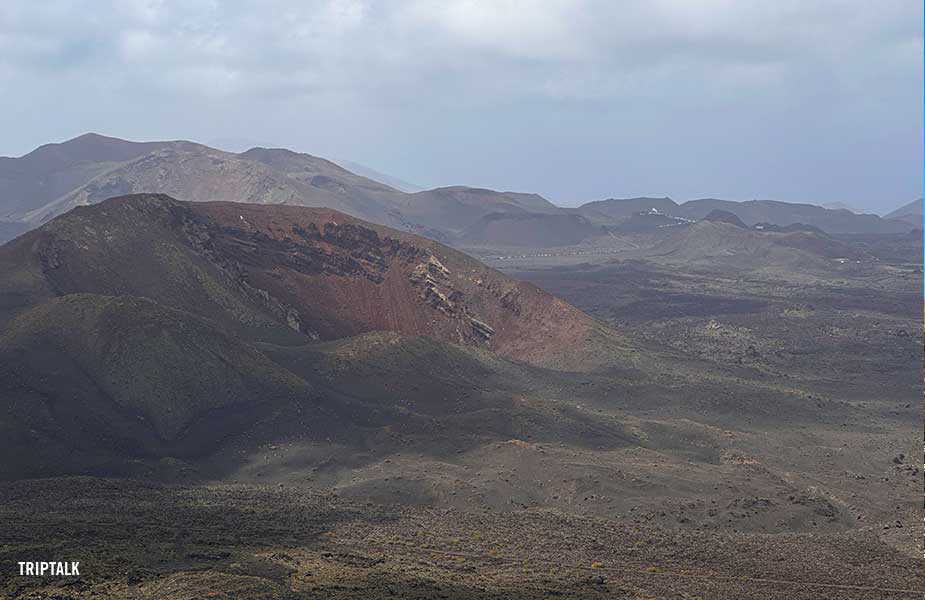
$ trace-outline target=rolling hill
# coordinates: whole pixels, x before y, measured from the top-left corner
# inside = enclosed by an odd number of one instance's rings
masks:
[[[746,228],[746,226],[735,214],[719,209],[715,209],[703,217],[702,221],[727,223],[741,228]]]
[[[723,265],[730,269],[777,268],[799,273],[817,270],[829,270],[842,262],[871,259],[857,248],[818,232],[802,230],[783,232],[769,232],[746,228],[739,220],[731,221],[735,216],[723,211],[712,211],[712,216],[682,228],[647,252],[649,257],[659,262]]]
[[[212,322],[140,297],[69,294],[32,307],[0,328],[0,450],[7,459],[0,469],[0,478],[69,472],[124,472],[126,459],[156,458],[161,456],[198,457],[212,450],[226,438],[287,408],[318,408],[312,387],[240,340],[219,330]]]

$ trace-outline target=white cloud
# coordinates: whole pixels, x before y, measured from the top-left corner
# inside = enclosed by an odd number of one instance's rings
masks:
[[[0,46],[8,51],[0,59],[8,72],[19,68],[22,77],[54,77],[56,68],[101,69],[130,86],[142,74],[146,86],[181,86],[186,93],[192,80],[181,73],[211,73],[206,82],[226,82],[208,92],[234,94],[263,93],[268,89],[304,89],[304,81],[327,82],[331,90],[366,94],[372,89],[388,96],[407,94],[410,80],[464,79],[471,90],[485,87],[517,97],[536,94],[595,98],[636,93],[648,95],[650,85],[661,85],[666,71],[687,80],[731,90],[766,87],[811,68],[831,69],[885,44],[910,44],[921,40],[921,30],[907,25],[922,9],[902,1],[812,2],[785,0],[764,3],[727,0],[587,0],[583,1],[549,0],[396,0],[385,2],[342,0],[235,2],[148,0],[116,1],[106,10],[100,2],[8,0],[0,11]],[[117,59],[133,68],[113,71]],[[439,87],[428,92],[439,99]]]
[[[579,3],[557,0],[502,0],[495,2],[481,2],[474,0],[450,0],[439,3],[423,1],[411,2],[403,7],[401,14],[411,27],[430,33],[450,46],[458,44],[463,49],[474,48],[500,57],[534,60],[565,60],[583,57],[590,58],[592,49],[588,45],[588,40],[580,34],[589,16]]]
[[[121,57],[125,62],[133,62],[151,60],[157,55],[163,53],[166,48],[166,41],[161,37],[147,30],[130,29],[119,34],[119,42]]]
[[[908,154],[921,119],[922,23],[922,3],[901,0],[416,0],[7,0],[0,2],[0,87],[10,114],[45,104],[46,113],[30,122],[0,117],[6,140],[19,136],[29,145],[56,124],[74,134],[112,121],[114,103],[126,122],[193,138],[180,124],[215,138],[229,133],[204,128],[246,128],[234,135],[268,139],[261,130],[274,125],[282,138],[305,129],[313,144],[351,137],[410,144],[404,137],[445,130],[444,137],[480,142],[472,127],[501,129],[534,117],[546,127],[512,126],[521,140],[550,134],[566,110],[577,110],[570,129],[554,130],[577,144],[605,138],[635,145],[663,139],[656,156],[670,140],[730,130],[728,120],[766,123],[767,130],[753,137],[779,137],[787,118],[820,127],[850,118],[858,146],[896,130],[901,119],[913,122],[901,148]],[[66,97],[66,110],[42,103]],[[512,149],[511,153],[533,153],[534,146]],[[352,155],[348,148],[334,148],[340,156]]]

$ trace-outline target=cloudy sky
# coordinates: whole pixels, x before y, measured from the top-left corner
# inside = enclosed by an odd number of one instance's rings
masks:
[[[667,195],[679,200],[704,197],[846,203],[872,211],[888,210],[923,195],[923,14],[919,0],[252,0],[204,1],[2,0],[0,10],[0,155],[18,156],[43,143],[63,140],[90,131],[137,140],[184,138],[238,150],[250,145],[282,146],[327,157],[343,157],[424,186],[460,184],[538,192],[563,205],[614,196]]]

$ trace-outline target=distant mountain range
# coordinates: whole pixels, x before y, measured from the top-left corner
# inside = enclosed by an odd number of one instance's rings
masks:
[[[884,216],[885,219],[896,220],[902,221],[910,224],[919,229],[923,228],[923,198],[922,197],[891,212]]]
[[[717,210],[732,214],[749,226],[759,223],[767,223],[782,226],[798,223],[817,227],[828,233],[906,233],[912,228],[908,222],[888,216],[883,218],[872,214],[857,214],[845,209],[833,210],[810,204],[799,204],[768,200],[756,200],[741,202],[713,199],[697,199],[678,204],[669,198],[644,198],[612,199],[587,203],[578,208],[578,212],[595,221],[604,223],[628,218],[636,213],[653,210],[664,215],[678,217],[696,221],[704,218],[712,212]]]
[[[137,143],[88,133],[65,143],[45,145],[20,158],[0,158],[0,218],[7,230],[15,232],[39,225],[77,206],[93,204],[110,197],[133,193],[166,193],[188,201],[224,200],[260,204],[281,204],[331,208],[373,222],[420,233],[436,239],[450,239],[487,213],[496,212],[556,209],[537,195],[505,193],[464,187],[444,188],[410,194],[351,172],[328,160],[283,149],[254,148],[236,155],[191,142],[179,141]]]
[[[749,225],[761,222],[784,226],[799,223],[811,225],[830,233],[902,233],[922,224],[906,213],[892,213],[885,218],[807,205],[764,200],[743,202],[703,199],[678,204],[668,198],[614,199],[592,202],[577,208],[560,208],[538,195],[456,186],[408,193],[414,187],[353,164],[360,175],[325,159],[284,149],[254,148],[236,155],[188,141],[132,142],[90,133],[62,143],[44,145],[20,158],[0,158],[0,241],[11,238],[77,206],[95,204],[110,197],[135,193],[163,193],[188,201],[230,201],[272,205],[289,205],[330,208],[368,221],[411,232],[454,245],[525,245],[548,246],[578,243],[621,225],[637,212],[655,210],[666,216],[699,221],[713,210],[725,210]]]

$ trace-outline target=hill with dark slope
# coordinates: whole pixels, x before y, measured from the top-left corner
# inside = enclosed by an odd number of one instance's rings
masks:
[[[522,435],[525,426],[532,436],[560,441],[581,447],[621,447],[639,442],[618,420],[603,421],[575,410],[567,403],[527,402],[523,394],[533,395],[569,380],[570,375],[513,362],[483,349],[447,344],[426,336],[403,336],[390,332],[376,332],[356,337],[295,347],[260,345],[261,350],[274,361],[307,380],[323,379],[318,385],[364,405],[371,414],[379,413],[378,424],[388,424],[392,430],[419,436],[432,426],[431,419],[441,419],[445,429],[438,439],[430,440],[432,453],[450,456],[465,448],[482,442],[485,436],[505,440]],[[402,426],[401,414],[415,416],[411,423]]]
[[[0,339],[0,448],[6,460],[0,465],[0,479],[67,474],[175,476],[190,468],[213,477],[225,477],[241,468],[243,477],[256,476],[247,464],[253,454],[281,442],[333,448],[341,466],[353,465],[361,456],[381,456],[416,445],[426,454],[453,456],[459,449],[507,439],[525,432],[582,446],[622,447],[637,442],[618,422],[601,423],[566,406],[526,407],[516,398],[538,382],[554,378],[554,373],[509,361],[488,351],[447,344],[428,337],[406,337],[384,331],[331,342],[286,346],[250,342],[224,333],[207,320],[141,298],[72,294],[37,305],[5,325]],[[276,464],[279,478],[304,478],[304,469]]]
[[[531,285],[517,282],[465,255],[430,240],[363,222],[332,210],[285,206],[262,206],[231,203],[184,203],[159,194],[120,197],[89,207],[81,207],[0,248],[0,316],[14,313],[40,301],[71,293],[141,296],[205,318],[251,339],[287,344],[296,339],[335,339],[383,329],[409,335],[428,335],[453,343],[483,347],[519,360],[555,367],[586,368],[601,361],[591,356],[616,341],[616,335],[574,308]]]
[[[142,298],[72,294],[39,304],[0,327],[0,452],[5,458],[0,467],[0,478],[72,472],[120,472],[126,460],[164,457],[199,457],[216,448],[222,440],[280,412],[313,414],[319,406],[310,386],[241,341],[218,330],[211,322]],[[332,421],[315,417],[317,427]]]
[[[515,395],[555,373],[531,366],[586,370],[630,355],[619,336],[578,310],[531,285],[519,283],[461,253],[417,236],[366,223],[332,210],[228,203],[186,203],[161,195],[135,195],[77,208],[0,247],[0,452],[8,458],[0,478],[78,473],[150,475],[179,468],[158,461],[166,457],[196,464],[218,478],[241,466],[242,454],[284,438],[308,443],[340,444],[374,453],[395,451],[394,434],[419,441],[428,452],[451,452],[457,446],[513,437],[521,419],[535,432],[580,443],[583,438],[604,446],[631,442],[620,426],[599,426],[572,410],[518,406]]]
[[[574,245],[603,232],[584,217],[576,214],[512,213],[494,213],[484,216],[464,231],[458,240],[459,244],[469,246],[510,247],[531,247],[536,248]]]

